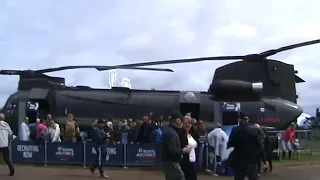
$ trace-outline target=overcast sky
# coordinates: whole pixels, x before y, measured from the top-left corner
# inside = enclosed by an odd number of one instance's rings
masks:
[[[33,69],[46,68],[67,65],[113,65],[126,63],[206,56],[229,55],[243,55],[249,53],[254,53],[302,41],[320,38],[320,10],[320,0],[293,0],[289,1],[270,0],[266,1],[248,0],[226,0],[222,1],[204,0],[107,0],[70,0],[66,1],[32,0],[25,1],[17,0],[0,0],[0,49],[1,69]],[[133,88],[148,89],[154,87],[158,89],[207,90],[216,68],[229,62],[225,62],[208,62],[161,66],[172,68],[176,73],[154,72],[147,72],[123,70],[117,71],[120,77],[130,77]],[[273,57],[287,63],[293,63],[300,74],[307,82],[298,85],[299,103],[304,107],[306,112],[314,113],[320,99],[319,84],[320,73],[318,69],[320,44],[279,54]],[[70,70],[49,74],[65,77],[68,85],[88,85],[94,87],[108,87],[108,72],[98,72],[94,70]],[[1,76],[0,104],[3,104],[7,97],[16,90],[18,77]]]

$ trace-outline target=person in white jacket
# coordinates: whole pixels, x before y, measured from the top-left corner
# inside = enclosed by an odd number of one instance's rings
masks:
[[[61,132],[60,133],[60,128],[59,124],[55,123],[52,119],[50,122],[50,126],[48,130],[50,136],[51,142],[61,142],[60,134]]]
[[[22,141],[29,141],[30,139],[30,130],[28,125],[29,121],[29,118],[27,117],[25,117],[24,121],[21,123],[20,128],[19,139]]]
[[[0,153],[4,154],[3,155],[4,160],[6,163],[10,171],[10,172],[9,176],[13,176],[15,172],[15,170],[12,163],[10,159],[9,142],[9,138],[13,136],[12,130],[11,129],[8,123],[4,121],[5,119],[5,115],[2,113],[0,113]]]
[[[215,148],[215,152],[216,162],[219,163],[223,160],[224,152],[225,154],[228,140],[228,135],[221,129],[221,125],[220,123],[216,123],[215,126],[214,130],[213,130],[207,135],[208,143],[210,146]]]

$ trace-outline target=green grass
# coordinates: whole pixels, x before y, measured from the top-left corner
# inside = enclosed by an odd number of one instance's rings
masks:
[[[311,154],[301,154],[299,159],[288,160],[276,161],[275,160],[275,165],[282,166],[290,166],[305,165],[316,164],[320,164],[320,152],[315,152]]]

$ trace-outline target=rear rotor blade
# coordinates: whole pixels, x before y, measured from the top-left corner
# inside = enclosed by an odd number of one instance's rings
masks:
[[[265,58],[269,56],[271,56],[277,54],[277,53],[298,48],[311,45],[320,43],[320,39],[318,39],[316,40],[308,41],[304,42],[291,45],[282,47],[277,49],[272,49],[261,53],[259,54]]]
[[[19,70],[0,70],[0,75],[19,75],[24,71]]]

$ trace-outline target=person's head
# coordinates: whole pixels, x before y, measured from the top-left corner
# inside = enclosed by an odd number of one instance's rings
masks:
[[[241,112],[240,111],[238,118],[239,124],[247,124],[249,121],[249,117],[245,114]]]
[[[184,128],[188,133],[192,127],[193,123],[192,118],[189,116],[184,116],[183,125]]]
[[[45,124],[45,120],[43,119],[39,121],[41,122],[39,123]]]
[[[45,119],[50,120],[52,119],[52,118],[51,114],[47,114],[47,118]]]
[[[137,126],[137,122],[136,121],[132,121],[131,123],[131,127],[136,127]]]
[[[220,123],[215,123],[214,126],[214,128],[221,128],[222,127]]]
[[[6,120],[5,119],[5,115],[2,113],[0,113],[0,121]]]
[[[297,124],[293,123],[289,126],[293,129],[296,129],[296,125]]]
[[[181,123],[182,116],[180,112],[176,111],[178,112],[173,112],[171,116],[170,122],[173,126],[178,127],[180,127]]]
[[[184,115],[187,116],[191,117],[191,114],[193,113],[189,112]]]
[[[92,124],[95,125],[97,124],[98,120],[96,119],[94,120],[92,120]]]
[[[102,119],[98,119],[97,124],[99,127],[103,128],[105,125],[105,120],[101,118]]]
[[[253,127],[256,129],[261,129],[260,125],[258,123],[254,123]]]
[[[25,123],[29,123],[29,118],[27,117],[25,117],[24,120]]]
[[[49,125],[51,128],[55,128],[55,123],[52,119],[49,124]]]
[[[74,119],[74,118],[73,114],[68,114],[68,119],[69,121],[73,121]]]
[[[37,125],[39,123],[40,123],[41,120],[38,118],[36,120]]]
[[[113,128],[113,125],[111,121],[109,121],[105,124],[111,129]]]

